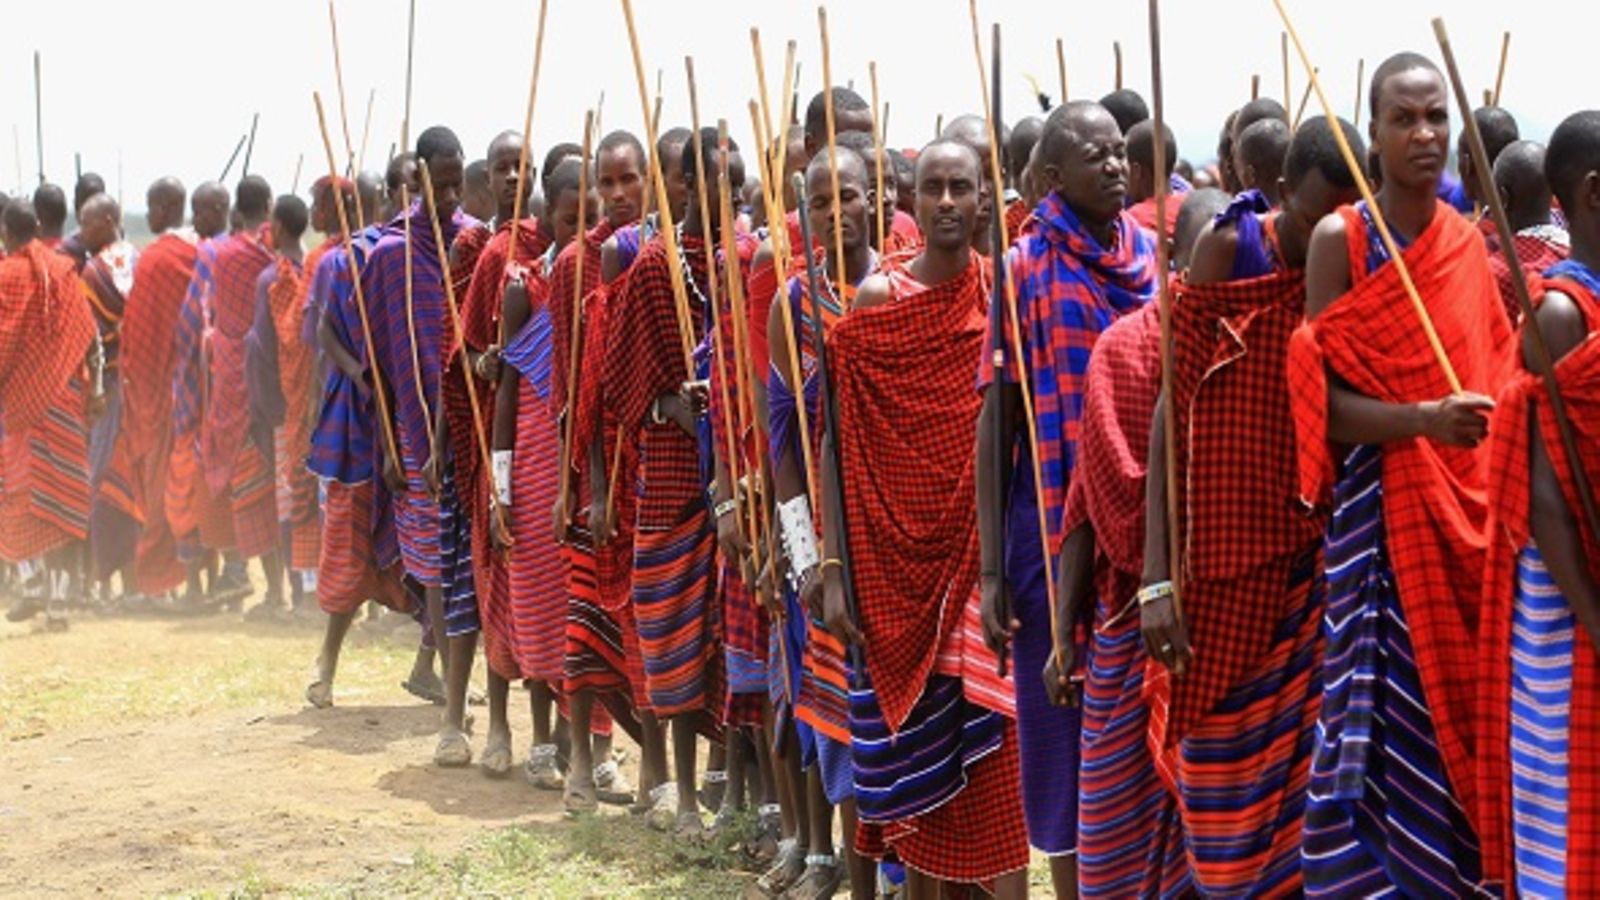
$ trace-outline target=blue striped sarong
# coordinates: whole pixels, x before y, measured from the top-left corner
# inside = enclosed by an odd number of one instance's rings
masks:
[[[1568,836],[1569,784],[1568,780],[1575,617],[1545,566],[1537,547],[1531,542],[1519,553],[1512,639],[1511,706],[1512,826],[1517,892],[1524,897],[1561,897],[1566,895]]]
[[[1361,446],[1350,452],[1333,493],[1334,511],[1326,538],[1325,692],[1313,752],[1302,859],[1307,896],[1345,897],[1397,894],[1414,897],[1477,895],[1481,868],[1479,842],[1449,786],[1412,652],[1412,640],[1386,551],[1381,490],[1382,455],[1379,447]]]
[[[447,460],[442,473],[441,501],[438,505],[438,541],[440,582],[444,603],[446,636],[452,638],[477,632],[481,628],[473,576],[469,522],[455,498],[455,469],[453,461]]]

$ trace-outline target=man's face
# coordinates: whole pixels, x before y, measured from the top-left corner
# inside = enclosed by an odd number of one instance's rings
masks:
[[[489,189],[498,210],[509,211],[514,209],[518,193],[519,181],[518,177],[522,150],[521,138],[504,138],[494,144],[488,159],[488,169]],[[528,180],[521,184],[523,209],[527,209],[527,201],[531,191],[532,181]]]
[[[707,170],[707,219],[713,230],[721,228],[721,207],[718,180],[724,164],[720,160],[721,154],[715,154],[719,159],[718,166]],[[737,197],[743,191],[744,177],[744,168],[741,156],[737,151],[730,151],[726,157],[726,169],[731,197]]]
[[[334,197],[337,187],[331,183],[316,192],[311,211],[311,226],[321,234],[334,234],[338,229],[338,220]]]
[[[210,237],[220,234],[227,228],[229,217],[229,206],[225,195],[220,192],[208,192],[195,195],[192,204],[193,226],[200,235]]]
[[[636,221],[641,215],[645,185],[642,159],[634,147],[624,144],[601,151],[596,161],[598,193],[603,204],[606,218],[611,227],[618,228]]]
[[[682,169],[684,155],[688,144],[667,147],[667,153],[662,154],[661,166],[672,214],[675,220],[681,219],[686,208],[689,198],[689,188]]]
[[[547,208],[547,218],[550,222],[553,236],[556,246],[563,247],[575,237],[580,226],[579,219],[579,194],[575,188],[561,191],[560,196],[552,208]],[[585,205],[584,222],[594,222],[597,205],[592,191]]]
[[[398,183],[391,187],[386,186],[388,211],[386,218],[391,218],[405,211],[405,205],[408,199],[415,199],[419,191],[418,169],[414,160],[405,159],[400,167]]]
[[[1095,224],[1109,223],[1122,211],[1128,188],[1128,167],[1124,140],[1114,119],[1107,114],[1083,116],[1071,125],[1072,131],[1059,158],[1044,160],[1044,181],[1082,217]]]
[[[450,219],[459,207],[464,177],[464,159],[460,154],[437,157],[429,163],[429,173],[432,184],[433,211],[436,219],[442,223]]]
[[[942,251],[954,251],[970,246],[977,222],[981,198],[978,162],[973,154],[955,145],[938,145],[928,149],[919,158],[917,168],[916,204],[917,218],[929,246]]]
[[[1282,213],[1293,221],[1301,234],[1310,235],[1318,223],[1341,205],[1352,203],[1359,198],[1359,192],[1354,186],[1345,188],[1334,185],[1317,169],[1313,168],[1302,177],[1300,184],[1289,191],[1281,180]]]
[[[100,208],[91,210],[80,224],[82,238],[89,249],[96,252],[108,246],[117,240],[120,228],[119,216],[109,207],[101,206]]]
[[[839,172],[840,223],[843,247],[847,253],[857,249],[868,233],[867,220],[870,194],[864,184],[861,169],[856,166],[843,166]],[[834,252],[832,189],[830,170],[827,165],[816,165],[809,168],[806,184],[808,203],[807,213],[812,233],[830,255]]]
[[[1370,127],[1373,143],[1380,156],[1384,180],[1408,187],[1436,186],[1443,172],[1448,155],[1450,128],[1448,100],[1442,78],[1437,72],[1419,67],[1390,75],[1381,87],[1378,114]]]

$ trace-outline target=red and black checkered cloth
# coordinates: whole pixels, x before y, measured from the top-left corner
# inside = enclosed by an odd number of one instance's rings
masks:
[[[1416,662],[1450,779],[1466,809],[1472,809],[1472,709],[1481,659],[1477,637],[1486,536],[1488,449],[1453,448],[1419,437],[1383,444],[1382,490],[1386,545],[1411,633],[1425,637],[1416,642]],[[1332,484],[1333,458],[1327,438],[1328,373],[1336,374],[1359,393],[1390,403],[1412,403],[1442,398],[1452,393],[1391,262],[1365,276],[1370,243],[1362,213],[1348,206],[1338,210],[1345,222],[1354,287],[1311,321],[1298,328],[1291,339],[1288,369],[1297,439],[1302,498],[1325,504]],[[1403,257],[1463,389],[1494,397],[1510,376],[1516,347],[1490,273],[1481,236],[1466,220],[1441,207]]]
[[[1542,274],[1552,266],[1568,257],[1570,250],[1569,246],[1533,230],[1514,235],[1514,248],[1519,262],[1524,271],[1526,280],[1531,290]],[[1504,252],[1492,252],[1489,261],[1508,318],[1514,328],[1522,321],[1522,310],[1513,285],[1512,271]]]
[[[671,529],[702,496],[697,442],[672,423],[649,425],[644,422],[653,402],[661,395],[675,393],[693,373],[686,371],[666,246],[659,234],[642,247],[624,282],[610,292],[604,381],[606,406],[622,429],[623,440],[639,448],[641,490],[637,521],[639,529]],[[679,240],[687,265],[685,274],[706,293],[706,255],[701,239],[686,235]],[[687,296],[694,329],[690,343],[698,345],[706,310],[692,288]],[[618,494],[630,488],[625,484],[616,486]]]
[[[976,422],[982,398],[972,389],[971,374],[982,354],[989,275],[987,262],[974,254],[963,273],[935,287],[919,285],[902,266],[886,270],[895,297],[884,305],[855,309],[828,333],[830,374],[838,408],[838,454],[855,587],[868,662],[883,714],[892,729],[901,726],[922,691],[946,636],[959,622],[978,575],[979,561],[974,494]]]
[[[1304,271],[1288,270],[1244,280],[1199,285],[1177,284],[1173,318],[1174,339],[1173,408],[1176,418],[1178,481],[1184,608],[1190,642],[1199,650],[1186,677],[1174,680],[1166,741],[1175,744],[1232,689],[1258,668],[1284,618],[1289,566],[1322,538],[1326,518],[1308,513],[1298,499],[1294,426],[1284,371],[1290,335],[1304,318]]]
[[[72,259],[49,251],[42,243],[32,242],[0,260],[0,355],[0,410],[6,435],[22,434],[40,422],[57,398],[60,389],[82,365],[96,328],[93,316],[84,297]]]
[[[1482,845],[1485,878],[1504,887],[1516,872],[1512,846],[1511,675],[1512,635],[1518,553],[1530,542],[1530,417],[1536,409],[1541,439],[1583,539],[1590,577],[1600,579],[1600,537],[1588,529],[1542,380],[1523,369],[1502,392],[1491,431],[1490,496],[1490,541],[1483,607],[1482,661],[1477,751],[1478,791],[1477,829]],[[1600,732],[1600,658],[1587,630],[1580,625],[1573,632],[1568,760],[1566,891],[1571,897],[1600,895],[1600,776],[1600,747],[1591,737]],[[1546,289],[1559,291],[1579,304],[1591,336],[1556,363],[1555,375],[1591,486],[1600,478],[1600,342],[1593,333],[1600,327],[1600,302],[1590,290],[1571,279],[1535,280],[1531,285],[1537,303]]]
[[[577,263],[580,250],[583,254],[581,285],[577,287],[579,301],[584,302],[601,284],[601,251],[605,242],[615,230],[606,220],[586,232],[582,239],[570,242],[558,255],[549,275],[550,295],[548,306],[551,315],[553,359],[549,394],[554,412],[559,413],[566,405],[569,370],[581,370],[586,355],[583,351],[590,346],[580,332],[577,351],[577,366],[574,368],[573,319],[575,280],[579,276]],[[581,461],[574,460],[574,469],[581,467]]]

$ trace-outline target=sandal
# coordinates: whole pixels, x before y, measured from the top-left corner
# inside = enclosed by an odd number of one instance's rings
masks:
[[[672,830],[673,834],[680,839],[695,841],[702,841],[705,836],[705,825],[698,810],[685,810],[676,815]]]
[[[707,810],[714,813],[721,808],[726,789],[727,775],[726,770],[714,770],[708,769],[703,774],[697,796],[699,803]]]
[[[610,760],[594,768],[593,774],[595,791],[598,802],[614,805],[625,806],[634,802],[635,794],[634,787],[615,760]]]
[[[525,779],[537,790],[558,791],[565,789],[565,781],[558,768],[556,759],[557,753],[555,744],[543,744],[532,747],[524,768]]]
[[[332,688],[331,684],[318,677],[306,687],[305,699],[311,706],[317,709],[327,709],[333,706]]]
[[[763,896],[776,897],[781,895],[791,886],[797,883],[806,869],[806,856],[795,839],[786,839],[780,842],[779,851],[771,865],[754,883],[753,887]]]
[[[805,857],[805,869],[800,878],[794,882],[785,895],[786,900],[825,900],[834,896],[842,886],[844,874],[838,860],[835,856],[824,854],[810,854]]]
[[[486,776],[497,779],[506,777],[511,770],[513,763],[513,756],[510,736],[490,735],[480,758],[480,768]]]
[[[434,764],[443,768],[460,768],[470,765],[472,758],[470,743],[463,733],[452,730],[441,733],[434,755]]]
[[[652,804],[646,815],[646,823],[652,830],[666,832],[673,829],[677,819],[677,812],[679,800],[677,784],[670,781],[657,786],[650,794]]]
[[[413,677],[409,677],[399,685],[407,692],[417,698],[437,706],[444,706],[446,702],[441,683],[437,681],[431,683],[420,681]]]
[[[573,816],[597,813],[599,802],[596,795],[596,787],[591,783],[580,783],[574,780],[568,780],[563,798],[563,803],[566,813]]]

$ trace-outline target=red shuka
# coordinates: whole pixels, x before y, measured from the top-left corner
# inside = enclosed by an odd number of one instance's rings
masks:
[[[1516,872],[1512,843],[1511,680],[1512,635],[1518,553],[1531,541],[1530,417],[1536,411],[1539,432],[1566,501],[1576,517],[1591,577],[1600,577],[1600,536],[1589,531],[1542,379],[1522,369],[1502,391],[1492,427],[1489,481],[1490,541],[1484,578],[1482,650],[1478,661],[1487,668],[1480,683],[1477,752],[1478,793],[1477,822],[1486,882],[1508,885]],[[1572,897],[1600,895],[1600,776],[1600,747],[1592,738],[1600,732],[1600,655],[1582,624],[1573,629],[1568,759],[1566,891]],[[1556,363],[1554,371],[1579,448],[1580,462],[1593,487],[1600,475],[1600,338],[1600,301],[1583,286],[1569,279],[1534,280],[1535,303],[1547,289],[1558,290],[1578,303],[1591,336]]]
[[[1411,633],[1426,637],[1416,642],[1416,661],[1450,781],[1465,809],[1473,810],[1472,701],[1477,681],[1479,608],[1486,535],[1488,449],[1453,448],[1419,437],[1384,444],[1382,486],[1387,549]],[[1333,456],[1327,439],[1328,375],[1330,371],[1364,395],[1395,404],[1434,400],[1452,393],[1392,262],[1366,276],[1369,241],[1360,211],[1348,206],[1339,208],[1346,225],[1353,288],[1293,334],[1287,368],[1297,435],[1301,497],[1307,502],[1326,503],[1333,481]],[[1404,253],[1404,260],[1464,390],[1494,397],[1510,374],[1515,348],[1488,265],[1479,231],[1441,204],[1427,227]]]

